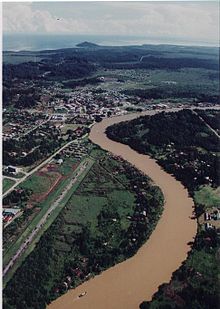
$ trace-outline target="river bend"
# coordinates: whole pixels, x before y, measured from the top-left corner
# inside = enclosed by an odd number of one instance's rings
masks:
[[[150,300],[161,284],[167,282],[171,279],[172,274],[181,264],[186,259],[189,249],[188,242],[193,241],[196,234],[197,226],[196,221],[191,219],[194,205],[192,199],[188,196],[188,192],[181,183],[172,176],[164,171],[156,162],[155,160],[146,155],[140,154],[126,145],[108,139],[105,133],[106,128],[110,125],[138,117],[140,114],[132,114],[104,119],[103,121],[94,125],[91,130],[90,137],[91,141],[108,151],[123,158],[150,177],[161,189],[164,195],[165,199],[164,211],[155,229],[149,239],[138,251],[135,256],[107,270],[60,297],[48,306],[49,309],[138,309],[141,302],[145,300]],[[78,295],[86,290],[88,294],[78,299]],[[155,113],[147,111],[141,115]]]

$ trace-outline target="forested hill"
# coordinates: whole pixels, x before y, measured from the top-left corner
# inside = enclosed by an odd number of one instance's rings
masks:
[[[84,42],[78,45],[79,47],[55,50],[46,50],[34,52],[23,51],[19,52],[3,52],[3,101],[4,105],[12,105],[16,101],[17,89],[23,82],[27,84],[25,88],[31,83],[39,84],[39,86],[43,86],[57,82],[61,83],[64,87],[67,85],[73,88],[77,85],[84,87],[91,82],[91,78],[108,74],[110,77],[119,76],[118,81],[124,82],[124,88],[119,92],[132,97],[136,96],[142,99],[183,99],[201,102],[219,103],[219,48],[177,46],[171,45],[114,46],[101,46],[88,42]],[[138,80],[135,82],[136,77],[142,73],[143,79],[142,83]],[[152,75],[158,74],[159,79],[150,80]],[[82,83],[77,80],[84,79]],[[129,87],[131,82],[134,87]],[[161,73],[164,73],[163,78]]]
[[[10,63],[14,64],[20,62],[25,62],[30,61],[31,58],[37,62],[45,61],[50,62],[50,60],[57,62],[62,59],[64,61],[70,57],[74,57],[82,59],[108,67],[110,66],[116,68],[123,67],[123,69],[128,68],[155,68],[178,69],[186,67],[202,68],[218,70],[219,52],[218,48],[176,46],[168,45],[153,45],[131,46],[102,46],[88,42],[84,42],[77,45],[79,47],[54,50],[50,50],[31,52],[26,51],[16,52],[3,52],[3,62],[6,64]]]

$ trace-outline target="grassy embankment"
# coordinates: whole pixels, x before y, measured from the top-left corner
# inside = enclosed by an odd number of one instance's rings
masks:
[[[9,282],[5,290],[5,308],[10,308],[18,304],[22,303],[23,308],[44,308],[47,303],[64,292],[69,288],[74,287],[94,275],[134,254],[150,235],[162,211],[163,198],[159,189],[151,184],[148,178],[125,162],[113,159],[103,151],[96,149],[92,153],[95,163],[76,191],[72,195],[55,221],[41,238],[35,249],[28,257]],[[11,298],[10,290],[16,286],[19,287]],[[35,278],[35,282],[30,281],[31,276]],[[147,195],[142,195],[143,191],[147,191]],[[26,293],[22,292],[26,285]],[[146,215],[142,214],[145,209]]]

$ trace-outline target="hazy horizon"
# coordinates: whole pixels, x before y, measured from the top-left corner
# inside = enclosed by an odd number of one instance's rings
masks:
[[[32,49],[40,49],[32,45],[39,45],[34,39],[44,36],[48,36],[52,39],[56,36],[83,37],[87,37],[92,39],[96,38],[95,43],[110,45],[117,45],[166,44],[200,46],[219,46],[219,3],[215,1],[158,1],[154,2],[150,1],[138,2],[139,1],[124,2],[116,1],[112,2],[104,1],[99,2],[29,2],[3,3],[3,47],[6,51],[10,47],[17,50],[29,47]],[[10,41],[11,35],[16,39],[23,37],[32,35],[32,44],[26,43],[23,38],[21,42],[14,42],[14,47]],[[72,47],[74,45],[65,41],[63,47]],[[60,49],[63,46],[58,44]],[[50,46],[47,48],[54,48]]]
[[[102,35],[75,35],[67,34],[63,35],[59,34],[38,34],[25,33],[21,34],[3,34],[3,51],[20,51],[24,50],[31,51],[37,51],[51,49],[69,48],[74,47],[80,42],[87,41],[101,45],[112,46],[127,46],[148,44],[151,45],[177,45],[194,46],[215,47],[219,47],[219,45],[215,45],[211,43],[198,41],[196,42],[188,41],[184,41],[180,39],[176,38],[164,38],[133,36],[124,36]]]

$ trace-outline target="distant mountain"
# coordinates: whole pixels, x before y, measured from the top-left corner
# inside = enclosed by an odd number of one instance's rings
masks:
[[[90,48],[99,47],[99,45],[97,44],[86,41],[83,42],[76,45],[77,47]]]

